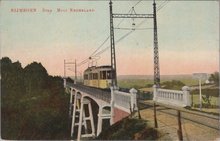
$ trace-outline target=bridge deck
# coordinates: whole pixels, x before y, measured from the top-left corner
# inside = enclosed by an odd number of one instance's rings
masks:
[[[110,103],[111,99],[111,93],[110,89],[108,90],[105,89],[101,89],[90,87],[80,84],[67,83],[67,86],[72,87],[78,90],[88,94],[102,100],[107,102]]]

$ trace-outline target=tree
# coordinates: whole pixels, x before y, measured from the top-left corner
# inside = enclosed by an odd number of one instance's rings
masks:
[[[214,72],[214,73],[210,75],[209,80],[209,81],[213,81],[214,83],[218,85],[219,83],[219,72]]]
[[[24,75],[25,79],[24,83],[26,88],[26,92],[29,94],[33,94],[34,90],[36,92],[38,92],[38,90],[45,89],[47,87],[48,83],[48,74],[46,70],[42,65],[41,63],[34,62],[28,65],[24,68]]]
[[[48,75],[46,70],[41,63],[34,62],[28,65],[23,69],[20,62],[13,62],[7,57],[5,57],[0,60],[1,62],[1,124],[1,138],[9,140],[17,140],[48,139],[68,139],[68,133],[69,125],[68,120],[68,115],[69,97],[64,94],[63,81],[61,77],[55,77]]]
[[[179,90],[184,86],[186,85],[182,82],[178,80],[173,80],[171,81],[166,81],[161,84],[161,87],[167,89],[172,89]]]

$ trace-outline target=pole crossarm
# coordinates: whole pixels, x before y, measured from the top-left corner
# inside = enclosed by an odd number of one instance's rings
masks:
[[[65,62],[65,64],[76,64],[73,62]]]
[[[113,18],[154,18],[154,15],[152,14],[113,14]]]

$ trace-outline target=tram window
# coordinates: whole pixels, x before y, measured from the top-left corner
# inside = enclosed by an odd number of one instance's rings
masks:
[[[90,80],[94,79],[92,77],[92,73],[90,73],[89,76],[89,80]]]
[[[106,71],[101,71],[100,74],[100,78],[102,79],[106,79]]]
[[[84,76],[85,81],[86,80],[88,80],[88,75],[86,73]]]
[[[107,71],[107,79],[111,79],[111,74],[112,76],[111,72],[112,71]]]
[[[101,75],[99,76],[101,80],[102,78],[102,72],[101,70],[99,74]]]
[[[98,79],[98,73],[93,73],[93,79]]]

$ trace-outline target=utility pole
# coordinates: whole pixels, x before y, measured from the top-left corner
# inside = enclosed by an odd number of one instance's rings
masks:
[[[159,61],[159,56],[158,47],[158,43],[157,28],[157,24],[156,9],[156,5],[155,0],[154,0],[153,7],[153,13],[154,17],[153,15],[154,21],[154,83],[158,88],[160,84],[160,76]]]
[[[114,32],[113,17],[112,4],[112,0],[110,0],[109,4],[110,12],[110,38],[111,54],[111,69],[112,75],[111,84],[113,88],[117,87],[117,75],[116,66],[116,62],[115,47]]]
[[[75,60],[75,83],[76,85],[77,77],[77,67],[76,58]]]
[[[64,59],[64,77],[66,77],[66,68],[69,68],[69,70],[74,71],[74,70],[70,68],[74,66],[67,66],[70,65],[75,65],[75,78],[74,82],[76,85],[77,77],[77,65],[76,60],[75,58],[75,62],[66,62]]]
[[[66,67],[65,58],[64,61],[64,78],[66,78]]]
[[[113,18],[128,18],[132,19],[139,18],[152,18],[154,22],[154,35],[153,33],[154,39],[154,84],[156,84],[158,88],[160,84],[160,78],[159,61],[159,57],[158,44],[157,27],[156,9],[156,5],[155,0],[153,2],[153,14],[135,14],[137,13],[129,14],[117,14],[113,13],[112,8],[112,0],[110,0],[110,30],[111,48],[111,60],[112,72],[116,73],[112,76],[115,76],[115,80],[113,77],[112,80],[112,84],[113,86],[117,86],[117,76],[116,71],[115,48],[114,35]]]

